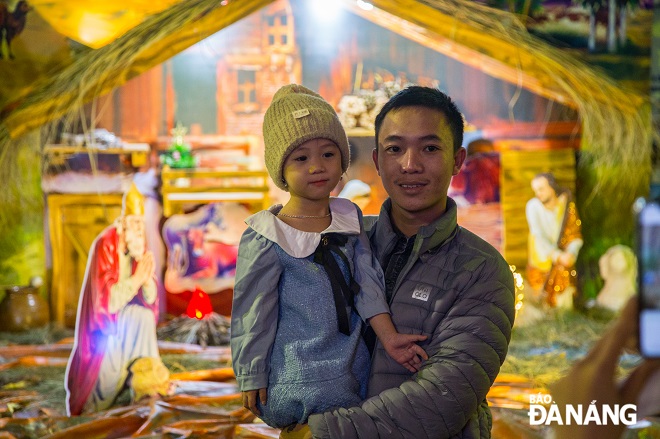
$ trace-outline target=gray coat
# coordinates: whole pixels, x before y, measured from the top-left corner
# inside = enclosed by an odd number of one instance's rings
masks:
[[[514,288],[513,277],[508,265],[497,250],[477,236],[457,225],[457,209],[454,201],[448,198],[447,211],[437,221],[420,229],[408,262],[398,278],[390,305],[393,321],[399,332],[428,335],[428,339],[420,344],[430,356],[419,372],[413,375],[389,358],[378,341],[375,347],[369,384],[369,398],[356,407],[311,415],[309,425],[315,438],[489,438],[493,421],[485,397],[506,356],[514,318]],[[382,265],[386,266],[385,258],[397,240],[389,219],[391,204],[389,200],[384,204],[377,221],[365,217],[366,226],[376,256]]]

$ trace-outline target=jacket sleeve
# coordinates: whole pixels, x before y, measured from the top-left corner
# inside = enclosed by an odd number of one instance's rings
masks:
[[[363,229],[355,242],[354,257],[354,279],[360,286],[360,291],[355,300],[355,306],[361,318],[365,322],[373,316],[384,313],[389,313],[390,311],[385,298],[385,293],[384,276],[381,268],[371,249],[369,240]],[[359,209],[356,205],[360,219],[360,224],[362,224],[361,214]]]
[[[476,278],[459,294],[446,315],[433,331],[430,342],[426,349],[431,356],[423,365],[422,369],[398,387],[388,389],[362,402],[359,407],[336,410],[310,416],[309,425],[315,438],[359,438],[366,439],[376,437],[401,438],[449,438],[459,434],[477,412],[500,369],[507,352],[514,316],[514,288],[512,275],[505,261],[500,258],[497,263],[484,263],[472,274]]]
[[[278,316],[278,285],[281,273],[281,265],[271,242],[249,227],[242,236],[238,254],[231,320],[231,337],[230,341],[233,367],[240,390],[244,391],[268,387],[269,360],[276,332]]]

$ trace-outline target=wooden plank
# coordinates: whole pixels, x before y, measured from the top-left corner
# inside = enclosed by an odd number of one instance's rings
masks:
[[[493,142],[494,148],[497,151],[514,150],[557,150],[569,148],[576,150],[580,149],[580,137],[572,139],[537,139],[533,140],[527,139],[501,139]],[[484,136],[486,138],[491,139],[491,138]]]
[[[482,133],[483,137],[493,140],[498,139],[522,139],[557,138],[561,139],[572,138],[579,138],[581,133],[581,126],[579,121],[545,122],[529,122],[500,120],[488,124],[482,128]]]
[[[219,170],[200,168],[180,169],[164,168],[161,173],[161,178],[164,180],[168,180],[180,178],[245,178],[255,177],[268,178],[268,173],[264,170]]]

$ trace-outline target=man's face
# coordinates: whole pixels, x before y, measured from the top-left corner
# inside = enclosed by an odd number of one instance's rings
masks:
[[[532,180],[531,185],[536,197],[544,204],[547,204],[558,197],[556,195],[552,188],[549,184],[546,178],[540,177]]]
[[[138,215],[129,215],[124,218],[124,238],[129,255],[133,258],[139,260],[145,252],[146,248],[145,225],[143,217]]]
[[[450,127],[444,114],[437,110],[418,106],[401,108],[389,111],[380,127],[377,150],[373,153],[374,162],[380,174],[384,187],[392,201],[392,217],[402,214],[409,218],[413,217],[428,224],[443,214],[446,208],[447,192],[452,176],[458,174],[465,157],[465,149],[461,148],[454,153],[454,140]]]

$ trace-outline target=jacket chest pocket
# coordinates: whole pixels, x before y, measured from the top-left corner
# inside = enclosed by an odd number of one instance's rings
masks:
[[[439,287],[423,282],[411,280],[402,283],[396,293],[392,306],[393,319],[398,329],[409,328],[415,333],[422,333],[427,335],[432,333],[441,316],[438,311],[443,312],[441,304],[444,293]]]

